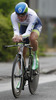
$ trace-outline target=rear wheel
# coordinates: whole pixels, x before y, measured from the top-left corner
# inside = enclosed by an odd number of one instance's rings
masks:
[[[21,60],[19,56],[20,55],[17,55],[14,61],[12,72],[12,91],[15,98],[18,98],[21,92],[23,81],[22,72],[19,71],[21,71],[20,68]]]
[[[39,67],[38,65],[37,71],[37,75],[34,75],[33,73],[33,69],[31,72],[32,76],[31,74],[31,78],[28,82],[29,88],[29,90],[31,94],[35,94],[35,92],[36,92],[39,80]],[[31,66],[32,66],[32,65],[31,64]]]

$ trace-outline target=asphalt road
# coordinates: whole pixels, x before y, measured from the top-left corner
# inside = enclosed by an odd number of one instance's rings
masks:
[[[28,87],[26,87],[24,91],[22,91],[20,96],[17,100],[56,100],[56,81],[52,82],[51,82],[40,84],[39,83],[38,88],[35,95],[31,95],[28,89]],[[11,90],[6,90],[8,91],[0,92],[0,100],[16,100],[14,97]]]
[[[56,100],[56,56],[51,56],[53,57],[41,57],[39,58],[40,64],[40,79],[38,87],[36,94],[37,95],[31,95],[29,92],[28,88],[26,86],[25,88],[24,92],[23,90],[22,92],[19,98],[19,99],[16,100],[27,100],[25,99],[30,100]],[[15,100],[15,98],[13,96],[11,88],[11,79],[10,79],[12,68],[13,62],[9,63],[2,62],[4,63],[0,63],[0,100]]]

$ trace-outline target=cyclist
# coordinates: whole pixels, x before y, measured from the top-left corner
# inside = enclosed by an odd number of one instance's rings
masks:
[[[15,42],[20,42],[24,40],[27,42],[25,43],[29,43],[29,40],[32,47],[33,47],[32,52],[33,50],[33,62],[32,69],[34,70],[38,68],[37,54],[36,53],[38,46],[37,40],[41,32],[42,28],[42,24],[39,17],[38,16],[35,12],[35,11],[28,7],[28,6],[25,2],[22,2],[18,3],[15,7],[15,13],[14,11],[11,15],[11,19],[14,31],[14,35],[12,39],[14,43]],[[25,57],[27,50],[25,46],[23,52],[24,57]],[[20,25],[20,29],[18,24],[18,22]]]

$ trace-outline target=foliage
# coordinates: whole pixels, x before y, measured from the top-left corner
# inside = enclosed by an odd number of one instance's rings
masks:
[[[19,2],[24,0],[16,0],[18,1],[14,0],[8,0],[10,1],[6,0],[8,1],[4,0],[0,0],[0,61],[12,61],[16,54],[17,50],[17,48],[6,48],[8,49],[3,48],[3,45],[6,45],[15,44],[12,42],[13,30],[10,17],[11,14],[14,10],[15,5]]]
[[[2,14],[5,16],[6,16],[10,13],[12,12],[10,11],[14,11],[15,5],[20,2],[25,0],[0,0],[0,9],[2,10]]]
[[[3,49],[3,45],[7,45],[12,44],[12,35],[13,37],[12,31],[12,27],[10,23],[11,22],[7,20],[9,20],[8,16],[7,18],[5,17],[0,13],[0,61],[2,61],[6,60],[7,61],[12,60],[13,57],[15,53],[15,50],[11,48],[7,49],[7,51],[4,47]]]

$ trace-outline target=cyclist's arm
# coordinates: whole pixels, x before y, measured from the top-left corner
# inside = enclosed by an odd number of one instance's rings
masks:
[[[17,36],[21,35],[19,33],[19,29],[18,24],[14,15],[12,13],[11,18],[12,23],[14,32],[14,36],[15,36],[19,35]]]

